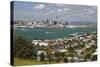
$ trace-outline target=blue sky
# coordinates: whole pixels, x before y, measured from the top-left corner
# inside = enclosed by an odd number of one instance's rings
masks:
[[[97,20],[97,7],[95,6],[77,5],[73,5],[63,4],[47,3],[31,2],[27,2],[15,1],[14,4],[14,20],[23,20],[28,21],[33,20],[31,21],[38,20],[44,20],[48,19],[53,20],[57,20],[72,21],[84,21],[88,22],[86,21],[92,22],[96,22]]]

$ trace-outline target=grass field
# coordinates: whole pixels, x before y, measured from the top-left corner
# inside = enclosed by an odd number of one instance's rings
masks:
[[[38,61],[30,59],[23,59],[14,57],[14,66],[15,66],[28,65],[33,65],[46,64],[54,64],[59,62],[53,62],[41,61],[43,62],[39,61]],[[61,63],[60,61],[59,63]]]

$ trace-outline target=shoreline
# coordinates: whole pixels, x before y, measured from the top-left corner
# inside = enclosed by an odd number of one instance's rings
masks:
[[[44,27],[38,26],[39,27],[29,26],[16,26],[16,25],[12,27],[17,28],[27,28],[31,29],[38,28],[83,28],[87,27],[85,28],[90,27],[91,28],[92,27],[96,27],[97,29],[97,26],[93,26],[95,25],[92,26],[82,25],[75,25],[63,26],[59,27],[61,26],[55,27],[57,26],[47,27],[42,26]]]
[[[83,38],[88,36],[88,34],[90,35],[94,35],[95,34],[95,37],[97,35],[97,32],[90,32],[88,33],[87,31],[86,33],[81,33],[81,34],[78,34],[77,32],[76,33],[74,33],[75,35],[70,36],[70,35],[68,37],[64,37],[64,38],[57,38],[57,39],[33,39],[32,42],[36,43],[35,42],[38,42],[39,43],[39,42],[41,43],[42,42],[43,43],[44,42],[44,43],[48,43],[49,41],[53,41],[56,42],[56,41],[67,41],[67,40],[73,40],[73,39],[77,39],[78,38],[78,40],[80,40],[79,38]],[[85,39],[82,39],[85,40]],[[34,42],[34,41],[36,41]],[[92,37],[92,36],[91,37]]]

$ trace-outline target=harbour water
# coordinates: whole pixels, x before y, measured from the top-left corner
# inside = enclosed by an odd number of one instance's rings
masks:
[[[97,28],[95,27],[78,27],[76,28],[14,28],[14,34],[18,35],[16,36],[21,36],[27,39],[33,40],[36,39],[44,39],[42,40],[47,39],[52,39],[65,38],[69,37],[69,35],[77,32],[85,33],[92,32],[96,32],[97,30]]]

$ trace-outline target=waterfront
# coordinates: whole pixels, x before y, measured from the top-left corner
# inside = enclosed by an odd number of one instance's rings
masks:
[[[37,39],[44,39],[42,40],[47,39],[56,39],[69,37],[69,35],[75,33],[79,32],[84,33],[93,32],[97,32],[97,31],[96,27],[80,27],[82,28],[78,27],[76,28],[15,28],[14,30],[14,34],[16,34],[16,35],[24,37],[24,38],[32,40]]]

